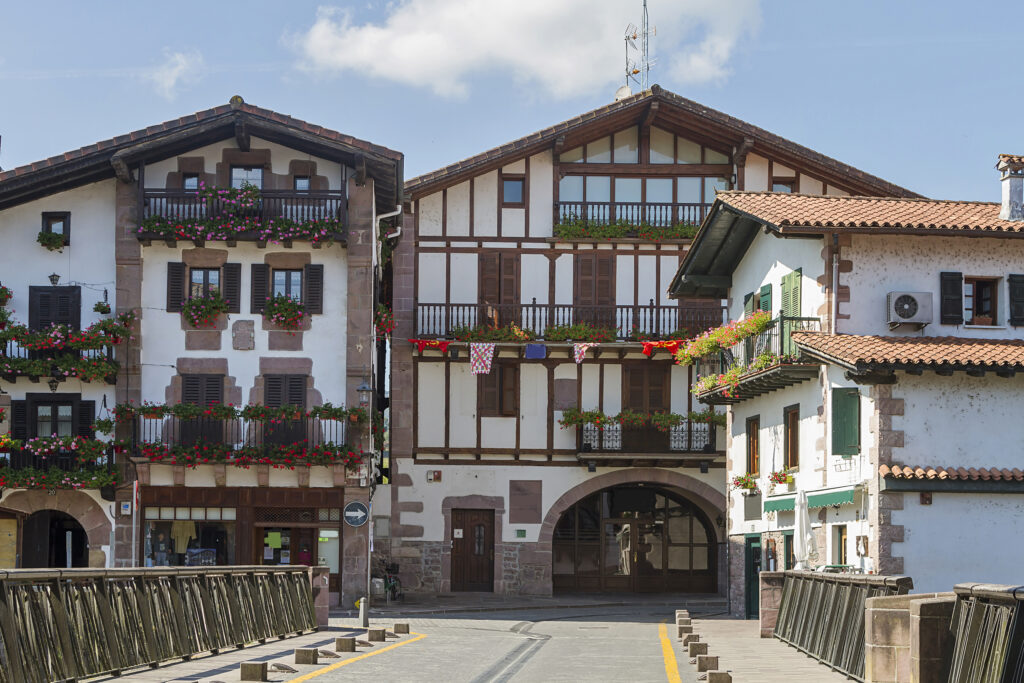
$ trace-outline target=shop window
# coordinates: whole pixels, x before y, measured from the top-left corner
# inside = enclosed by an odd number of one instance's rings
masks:
[[[234,508],[183,507],[147,507],[144,512],[145,521],[142,553],[145,566],[210,566],[235,564],[236,512]]]

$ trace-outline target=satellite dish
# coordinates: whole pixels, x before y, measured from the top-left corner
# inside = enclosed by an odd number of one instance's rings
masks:
[[[616,102],[631,96],[633,94],[631,89],[628,85],[624,85],[619,87],[616,91],[614,95],[614,100]]]

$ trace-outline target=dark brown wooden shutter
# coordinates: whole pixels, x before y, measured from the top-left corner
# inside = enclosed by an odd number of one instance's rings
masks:
[[[478,411],[480,415],[494,415],[499,414],[499,404],[500,394],[499,390],[500,378],[500,372],[498,368],[492,367],[491,373],[478,376]]]
[[[29,327],[33,330],[41,330],[51,325],[55,320],[55,314],[56,306],[54,293],[50,289],[30,287],[29,306]]]
[[[517,366],[505,364],[498,367],[497,369],[500,373],[501,415],[514,416],[518,414],[518,380],[519,374]]]
[[[624,367],[624,404],[622,408],[640,412],[645,411],[645,380],[643,367]]]
[[[182,377],[182,402],[194,405],[203,405],[204,388],[202,376],[196,375],[186,375]]]
[[[668,411],[669,405],[669,379],[670,367],[650,367],[645,369],[647,377],[646,395],[647,401],[644,412],[659,412]]]
[[[497,305],[501,303],[501,278],[500,255],[496,253],[482,253],[479,258],[479,301],[484,304]]]
[[[940,277],[940,308],[941,324],[963,325],[963,275],[959,272],[941,272]]]
[[[519,287],[519,266],[520,260],[519,255],[511,254],[502,254],[500,258],[500,272],[499,295],[501,304],[514,306],[520,304]]]
[[[264,377],[264,405],[268,407],[277,408],[282,407],[284,403],[285,390],[284,385],[284,377],[280,375],[269,375]]]
[[[215,404],[223,403],[223,385],[224,383],[222,375],[205,375],[205,388],[204,405],[208,406]]]
[[[615,255],[595,255],[596,266],[595,271],[595,284],[594,303],[598,306],[615,306]]]
[[[304,282],[303,303],[307,314],[323,314],[324,282],[324,266],[321,264],[306,264],[304,270]]]
[[[294,406],[305,410],[306,380],[306,376],[300,375],[287,375],[285,382],[285,397],[288,405]]]
[[[23,441],[28,438],[28,410],[27,401],[23,400],[12,400],[10,407],[10,425],[12,438]]]
[[[169,262],[167,272],[167,289],[166,310],[169,312],[178,312],[182,311],[185,294],[185,277],[186,271],[185,264],[180,262]]]
[[[42,330],[54,324],[62,324],[67,325],[74,329],[80,329],[81,313],[81,291],[79,287],[30,287],[29,300],[29,327],[34,330]]]
[[[593,254],[576,256],[575,291],[574,302],[576,306],[592,306],[596,304],[595,297],[596,263]]]
[[[240,313],[241,269],[241,263],[225,263],[222,268],[222,285],[223,297],[228,302],[228,313]]]
[[[93,425],[95,418],[95,409],[96,401],[79,401],[78,405],[78,409],[76,430],[78,435],[84,438],[94,438],[95,434],[93,429]]]
[[[1013,326],[1019,326],[1024,325],[1024,275],[1018,274],[1009,274],[1008,279],[1009,301],[1009,324]]]
[[[251,299],[250,312],[256,314],[262,314],[265,308],[266,302],[269,292],[269,267],[265,264],[252,264],[251,269]]]

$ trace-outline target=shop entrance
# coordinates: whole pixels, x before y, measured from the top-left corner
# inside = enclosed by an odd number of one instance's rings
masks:
[[[87,536],[82,526],[71,515],[55,510],[41,510],[27,517],[24,524],[22,568],[79,568],[88,567],[88,545]]]
[[[260,549],[259,565],[302,565],[313,566],[318,562],[318,535],[316,529],[307,527],[259,526],[256,530],[254,547]]]
[[[712,593],[717,591],[716,536],[708,519],[700,509],[680,495],[656,486],[628,485],[604,489],[576,503],[563,513],[554,531],[552,547],[554,589],[564,591],[613,592],[689,592]]]

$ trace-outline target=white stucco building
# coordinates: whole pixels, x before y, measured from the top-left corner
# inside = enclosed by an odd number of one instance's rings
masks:
[[[685,339],[722,321],[721,294],[676,302],[667,296],[668,286],[717,192],[731,188],[908,196],[908,191],[656,87],[407,182],[405,195],[412,202],[395,256],[394,297],[396,332],[393,352],[390,549],[407,590],[549,594],[553,591],[680,591],[724,593],[726,585],[724,431],[689,418],[703,408],[691,396],[692,369],[676,365],[666,346],[645,348],[643,341]],[[496,342],[489,372],[473,373],[470,361],[473,342]],[[601,340],[576,358],[577,342]],[[595,414],[612,420],[603,430],[592,426]],[[651,419],[659,415],[671,422],[660,432]]]
[[[910,199],[846,198],[730,192],[721,194],[671,286],[675,296],[727,296],[732,316],[750,315],[765,300],[774,322],[767,331],[732,348],[725,357],[697,364],[702,376],[735,365],[742,373],[733,386],[708,388],[697,396],[704,403],[730,406],[726,448],[729,478],[751,474],[757,490],[733,487],[728,494],[732,612],[756,614],[758,570],[791,568],[795,492],[807,491],[818,548],[811,566],[834,565],[865,572],[910,575],[917,591],[943,591],[962,581],[1014,583],[1022,557],[1001,531],[1024,513],[1019,497],[1021,476],[1013,449],[1019,422],[1013,416],[1023,341],[1017,328],[1024,323],[1019,224],[998,204]],[[1019,177],[1019,161],[1008,156],[999,162],[1007,185]],[[772,485],[770,473],[787,471],[794,483]]]

